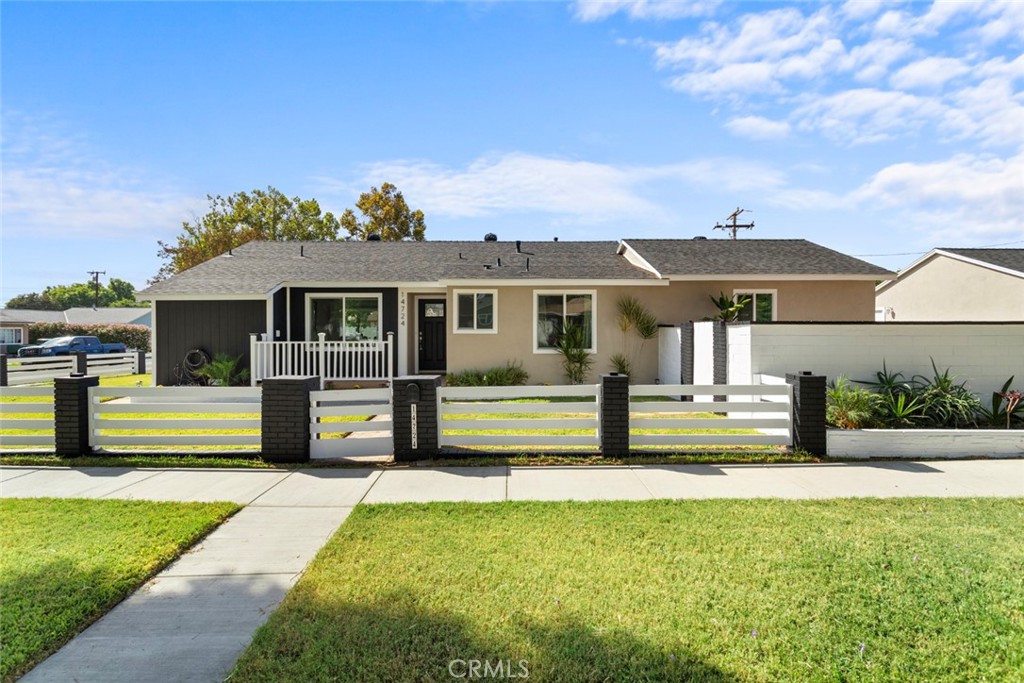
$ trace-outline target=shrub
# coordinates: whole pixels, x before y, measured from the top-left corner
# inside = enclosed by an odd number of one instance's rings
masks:
[[[948,368],[940,372],[932,359],[933,374],[931,378],[920,375],[914,377],[913,382],[914,392],[919,396],[923,406],[922,410],[924,422],[929,426],[955,428],[973,427],[978,425],[978,416],[984,411],[980,399],[966,388],[966,382],[958,383]]]
[[[594,362],[587,348],[586,331],[583,327],[567,320],[557,340],[556,347],[563,358],[562,365],[564,374],[571,385],[584,384]]]
[[[826,392],[826,421],[829,426],[845,429],[853,429],[868,428],[877,425],[877,395],[865,389],[855,386],[844,376],[840,376],[828,385]]]
[[[508,361],[505,367],[495,367],[484,370],[471,369],[460,372],[448,374],[446,380],[447,386],[462,387],[491,386],[518,386],[527,384],[529,377],[519,361]]]
[[[102,343],[124,343],[127,349],[150,351],[150,328],[143,325],[119,324],[74,324],[59,322],[41,322],[30,324],[29,329],[29,338],[33,341],[44,338],[52,338],[64,336],[97,336]]]
[[[239,368],[242,356],[235,357],[219,352],[211,361],[197,370],[195,374],[208,380],[211,386],[235,386],[246,385],[249,381],[250,373],[248,368]]]

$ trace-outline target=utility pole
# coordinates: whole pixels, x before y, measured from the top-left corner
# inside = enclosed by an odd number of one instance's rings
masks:
[[[88,274],[92,275],[93,279],[94,295],[94,309],[98,308],[99,302],[99,291],[100,287],[99,280],[99,276],[107,273],[104,271],[87,271]]]
[[[755,226],[753,221],[746,224],[738,224],[739,215],[745,212],[752,212],[749,210],[738,208],[726,218],[727,224],[716,223],[713,229],[719,229],[731,231],[731,239],[736,241],[738,229],[751,229]]]

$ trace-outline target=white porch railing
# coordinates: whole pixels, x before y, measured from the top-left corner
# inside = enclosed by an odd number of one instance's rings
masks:
[[[323,333],[318,334],[318,341],[297,341],[283,342],[265,341],[265,335],[251,335],[250,356],[251,361],[250,378],[253,386],[263,379],[290,375],[320,375],[322,388],[325,381],[340,380],[360,381],[381,380],[391,380],[393,376],[392,349],[394,334],[389,332],[385,341],[326,341]]]

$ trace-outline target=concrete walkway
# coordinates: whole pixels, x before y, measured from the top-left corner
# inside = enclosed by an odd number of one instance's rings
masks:
[[[873,496],[1024,496],[1024,460],[979,460],[975,461],[830,463],[826,464],[573,467],[392,468],[315,469],[291,471],[116,468],[0,468],[0,497],[64,497],[199,501],[229,500],[248,506],[203,541],[22,679],[27,683],[58,681],[94,682],[221,681],[263,623],[319,549],[358,503],[453,501],[494,502],[508,500],[640,500],[658,498],[779,498],[798,499]]]

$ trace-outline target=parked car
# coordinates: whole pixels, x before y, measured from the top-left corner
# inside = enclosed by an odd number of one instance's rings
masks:
[[[50,339],[41,344],[22,347],[18,352],[18,357],[53,356],[69,355],[73,353],[83,352],[91,354],[126,353],[126,346],[122,343],[115,343],[103,344],[96,336],[66,336]]]

